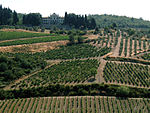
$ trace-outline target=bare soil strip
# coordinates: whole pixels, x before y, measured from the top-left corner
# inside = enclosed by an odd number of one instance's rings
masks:
[[[132,42],[132,52],[131,56],[133,56],[135,54],[134,49],[134,45],[135,41],[133,39]]]
[[[125,55],[125,47],[126,39],[123,39],[123,46],[121,56],[122,57],[126,56]]]
[[[140,52],[139,41],[138,39],[137,41],[137,53],[139,53]]]
[[[141,50],[144,51],[144,46],[143,48],[144,45],[142,40],[141,43]]]
[[[127,49],[127,56],[125,57],[129,57],[130,55],[130,38],[128,38],[128,42],[127,46],[128,44]]]
[[[100,59],[100,64],[97,70],[96,81],[97,83],[101,83],[104,82],[103,74],[103,70],[106,64],[106,61],[102,59]]]
[[[117,47],[114,47],[113,51],[112,49],[113,55],[111,55],[116,57],[119,56],[119,52],[121,39],[122,38],[121,33],[120,31],[120,37],[118,37],[118,42],[116,46]]]

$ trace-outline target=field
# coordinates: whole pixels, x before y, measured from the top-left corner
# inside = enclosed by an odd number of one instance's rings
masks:
[[[150,100],[145,98],[146,99],[138,98],[130,98],[126,99],[120,98],[111,97],[91,96],[76,96],[72,97],[44,97],[34,98],[16,99],[4,100],[0,100],[0,112],[3,113],[7,112],[10,113],[34,113],[59,113],[73,113],[71,112],[77,113],[75,112],[82,113],[149,113],[150,109]]]
[[[11,31],[0,31],[0,41],[7,40],[17,39],[24,38],[36,37],[45,36],[50,36],[50,34],[42,33],[35,33],[25,32]]]

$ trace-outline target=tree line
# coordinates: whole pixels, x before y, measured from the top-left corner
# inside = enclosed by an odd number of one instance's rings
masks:
[[[0,25],[18,25],[18,24],[30,26],[38,26],[40,25],[42,21],[42,17],[41,14],[37,13],[21,14],[19,14],[15,11],[13,11],[9,8],[5,8],[5,7],[3,8],[1,4],[0,6]],[[21,21],[21,23],[18,22]]]
[[[89,18],[88,20],[87,15],[83,16],[85,15],[77,15],[72,13],[68,14],[66,13],[68,12],[65,12],[64,23],[66,25],[68,25],[77,29],[86,29],[86,28],[90,29],[94,29],[96,27],[96,23],[94,18]]]
[[[20,98],[24,98],[39,97],[57,96],[97,96],[95,95],[104,96],[113,96],[125,98],[150,98],[150,90],[148,89],[132,87],[121,86],[117,85],[105,84],[87,84],[71,85],[67,85],[53,84],[55,85],[50,84],[50,85],[43,87],[45,86],[38,87],[34,87],[25,89],[11,90],[0,90],[0,99]]]
[[[11,9],[7,8],[3,8],[1,4],[0,7],[0,25],[16,25],[19,20],[19,17],[18,19],[16,11],[12,11]]]

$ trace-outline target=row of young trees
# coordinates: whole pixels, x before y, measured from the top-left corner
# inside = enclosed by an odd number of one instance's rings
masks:
[[[72,14],[67,14],[67,12],[65,13],[64,24],[67,25],[68,25],[78,29],[80,28],[81,29],[86,29],[84,28],[93,29],[96,27],[96,23],[94,18],[92,18],[88,19],[86,15],[85,16],[83,15],[78,15],[71,13]]]

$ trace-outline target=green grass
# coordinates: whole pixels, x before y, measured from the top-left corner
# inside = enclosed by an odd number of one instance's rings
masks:
[[[23,40],[10,41],[6,42],[0,43],[0,46],[7,46],[16,45],[29,44],[37,43],[46,42],[56,41],[63,40],[67,40],[70,38],[67,36],[55,36],[51,37],[42,37],[29,39]]]
[[[50,34],[40,33],[36,33],[24,32],[10,31],[0,31],[0,41],[5,40],[10,40],[14,39],[27,38],[35,37],[46,36],[50,36]]]

